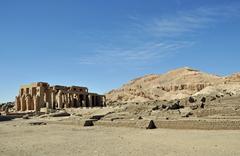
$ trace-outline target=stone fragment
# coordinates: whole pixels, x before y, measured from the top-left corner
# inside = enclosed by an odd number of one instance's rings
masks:
[[[46,125],[47,123],[46,122],[36,121],[35,122],[31,122],[28,124],[33,125]]]
[[[84,127],[89,126],[94,126],[93,120],[94,121],[96,120],[87,119],[89,120],[85,120],[83,127],[84,125]]]
[[[105,116],[106,115],[94,115],[90,117],[90,119],[94,119],[99,120]]]
[[[151,109],[153,110],[158,110],[159,108],[159,106],[156,106]]]
[[[61,112],[51,113],[48,115],[51,117],[59,117],[70,116],[70,114],[65,111],[59,111]]]
[[[210,101],[212,101],[216,100],[216,97],[211,97]]]
[[[163,104],[162,103],[162,108],[165,109],[167,108],[167,106]]]
[[[191,105],[190,107],[193,111],[194,110],[198,109],[198,105],[194,104],[195,105]]]
[[[201,100],[201,102],[205,103],[206,101],[206,97],[202,97]]]
[[[29,119],[29,115],[27,114],[23,116],[22,119]]]
[[[167,107],[169,108],[166,109],[171,110],[173,110],[183,108],[185,107],[180,105],[180,101],[177,101],[177,102]]]
[[[191,103],[197,102],[196,101],[193,97],[189,97],[188,101]]]

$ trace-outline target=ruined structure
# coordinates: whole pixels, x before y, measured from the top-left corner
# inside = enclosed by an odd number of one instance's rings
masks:
[[[105,105],[106,100],[104,95],[99,95],[95,93],[90,93],[88,92],[88,88],[84,87],[74,86],[69,87],[56,85],[57,86],[51,86],[47,83],[43,82],[36,82],[38,83],[33,83],[28,85],[24,85],[20,87],[19,94],[16,98],[15,102],[16,110],[19,111],[40,111],[40,109],[45,107],[49,109],[75,108],[82,107],[102,107],[106,105],[106,103]]]

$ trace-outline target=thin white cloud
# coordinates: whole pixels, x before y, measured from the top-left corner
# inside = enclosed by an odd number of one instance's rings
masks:
[[[194,42],[180,41],[173,41],[169,42],[162,42],[154,43],[150,42],[146,43],[143,45],[133,48],[115,48],[106,46],[105,48],[99,49],[98,49],[96,53],[90,56],[87,56],[79,58],[77,60],[79,64],[92,65],[90,64],[120,63],[118,64],[126,63],[130,63],[135,61],[146,62],[151,61],[153,58],[156,59],[162,58],[168,56],[171,52],[175,52],[179,49],[191,46],[195,43]]]
[[[239,7],[231,6],[220,6],[222,7],[208,8],[199,8],[195,10],[187,11],[183,12],[179,12],[175,15],[169,16],[163,16],[159,18],[155,18],[150,20],[151,21],[144,22],[143,21],[141,26],[139,25],[144,31],[150,33],[159,37],[176,37],[181,35],[192,34],[193,34],[201,29],[207,28],[212,25],[218,24],[218,23],[226,21],[226,20],[240,15],[240,9]]]
[[[91,53],[91,55],[82,57],[77,59],[77,63],[86,65],[105,64],[128,64],[134,62],[138,62],[139,64],[160,59],[173,54],[187,47],[194,45],[196,43],[191,39],[187,39],[188,35],[194,35],[201,30],[208,28],[214,25],[215,26],[221,22],[233,17],[239,16],[240,10],[238,7],[230,6],[220,6],[222,7],[208,8],[199,8],[195,10],[180,12],[174,15],[164,15],[160,17],[156,17],[144,20],[138,16],[129,16],[131,23],[128,27],[128,30],[123,33],[118,38],[123,44],[125,40],[126,45],[113,43],[104,44],[100,47],[96,47],[95,53]]]

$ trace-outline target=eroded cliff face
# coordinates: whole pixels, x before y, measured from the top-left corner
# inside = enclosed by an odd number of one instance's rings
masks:
[[[164,74],[158,75],[154,74],[145,76],[135,79],[124,85],[120,89],[113,90],[106,94],[107,100],[109,103],[117,101],[120,102],[141,102],[153,100],[168,100],[181,99],[192,95],[202,90],[206,87],[232,83],[240,83],[240,74],[235,74],[231,76],[227,77],[222,77],[210,74],[204,73],[203,72],[186,67],[170,71]]]

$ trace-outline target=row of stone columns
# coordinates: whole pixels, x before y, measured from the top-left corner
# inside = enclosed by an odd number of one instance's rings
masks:
[[[16,107],[17,111],[25,111],[29,110],[40,111],[41,106],[40,105],[40,96],[37,95],[32,97],[31,95],[27,94],[28,95],[17,96],[16,99]]]
[[[44,88],[39,87],[36,95],[24,94],[20,95],[16,97],[16,107],[17,111],[24,111],[29,110],[40,111],[40,108],[45,107],[49,109],[54,109],[58,108],[59,109],[73,107],[88,107],[105,106],[105,100],[106,102],[105,96],[100,96],[96,94],[87,94],[89,93],[82,94],[78,94],[66,92],[60,90],[57,92],[50,90],[44,90]]]

